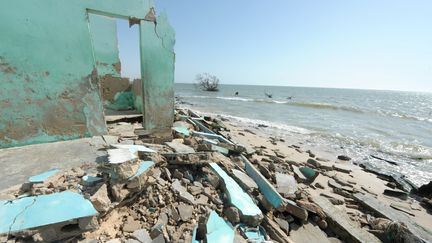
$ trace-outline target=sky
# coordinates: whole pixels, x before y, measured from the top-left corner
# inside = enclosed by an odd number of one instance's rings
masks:
[[[235,84],[322,87],[368,89],[423,91],[432,92],[432,0],[364,0],[360,1],[334,0],[273,0],[269,1],[233,0],[208,1],[198,0],[155,0],[157,12],[165,11],[176,33],[176,45],[175,83],[193,83],[196,74],[206,72],[216,75],[223,84]],[[124,76],[139,77],[139,62],[138,29],[135,25],[131,30],[126,21],[118,21],[118,26],[120,57]]]

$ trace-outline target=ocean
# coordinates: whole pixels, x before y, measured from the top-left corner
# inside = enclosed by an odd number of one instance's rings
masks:
[[[335,154],[345,154],[351,157],[353,162],[360,163],[368,162],[383,170],[401,173],[417,185],[427,184],[432,178],[432,93],[411,92],[322,88],[290,87],[238,85],[220,85],[219,92],[207,92],[196,89],[193,84],[175,84],[176,97],[182,105],[207,114],[219,114],[250,125],[264,124],[271,130],[272,134],[289,139],[302,142],[309,147],[324,151],[331,151]],[[381,160],[374,157],[396,162],[397,166]],[[272,98],[268,98],[265,93],[272,94]]]

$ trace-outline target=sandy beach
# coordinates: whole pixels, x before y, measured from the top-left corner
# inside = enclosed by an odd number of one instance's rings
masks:
[[[233,140],[261,151],[260,155],[254,154],[252,158],[261,161],[266,158],[279,157],[286,161],[292,161],[298,166],[312,166],[306,162],[310,159],[317,160],[326,167],[331,167],[334,165],[342,165],[350,168],[351,173],[346,173],[335,170],[322,171],[315,180],[315,181],[303,189],[312,195],[319,195],[323,193],[344,201],[344,197],[333,192],[332,187],[328,186],[328,181],[335,177],[338,177],[352,185],[352,187],[355,191],[372,194],[381,202],[390,207],[391,204],[396,204],[406,208],[409,213],[409,217],[415,222],[427,229],[432,229],[432,216],[425,208],[420,205],[421,201],[421,197],[409,197],[406,201],[395,197],[387,196],[383,194],[385,189],[393,189],[385,185],[389,182],[381,179],[375,174],[364,171],[361,167],[350,162],[337,159],[338,153],[323,148],[321,151],[311,151],[299,141],[286,141],[281,137],[275,139],[274,135],[266,134],[265,128],[261,128],[257,126],[249,126],[228,120],[225,123],[230,131],[227,133]],[[337,205],[339,209],[347,214],[357,224],[361,227],[362,217],[365,221],[365,211],[359,203],[355,203],[356,206],[348,208],[347,204]],[[324,188],[315,187],[315,183],[321,184]],[[356,209],[357,205],[360,209]]]

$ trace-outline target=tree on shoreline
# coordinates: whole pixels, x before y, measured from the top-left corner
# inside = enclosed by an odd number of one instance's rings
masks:
[[[208,73],[203,73],[201,74],[197,74],[195,79],[196,81],[196,86],[198,86],[201,90],[206,91],[217,91],[219,90],[218,87],[220,80],[214,75],[212,75]]]

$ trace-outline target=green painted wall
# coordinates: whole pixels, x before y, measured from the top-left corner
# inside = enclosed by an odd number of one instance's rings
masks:
[[[112,48],[106,53],[94,46],[91,31],[98,26],[90,26],[88,13],[119,18],[133,17],[143,20],[153,4],[148,0],[73,0],[4,0],[0,9],[0,31],[1,35],[0,54],[0,147],[7,147],[69,139],[106,133],[102,102],[100,92],[97,60],[107,60],[114,63],[114,54]],[[172,85],[174,66],[173,53],[169,55],[167,50],[157,55],[162,45],[167,45],[171,53],[174,34],[162,17],[161,22],[164,30],[157,25],[159,35],[154,31],[155,23],[142,20],[140,24],[145,26],[141,34],[141,48],[146,57],[142,59],[142,68],[147,76],[147,93],[152,93],[151,89],[155,87],[155,93],[160,95],[162,90],[172,90]],[[170,91],[162,96],[157,97],[152,94],[144,105],[150,108],[162,107],[163,120],[159,125],[147,117],[148,122],[144,122],[144,126],[150,124],[153,128],[165,128],[172,119],[171,100],[173,104],[173,93]],[[106,32],[102,31],[102,35],[112,35],[112,28]],[[159,72],[167,72],[172,74],[159,74]],[[152,115],[146,111],[144,116]],[[159,33],[161,31],[167,31],[170,33]],[[109,73],[110,69],[102,71]],[[157,86],[154,82],[161,82]],[[151,50],[153,45],[156,50]]]
[[[146,21],[141,21],[140,28],[140,32],[141,40],[145,38],[147,41],[141,41],[141,63],[143,104],[142,109],[144,115],[143,126],[145,130],[170,130],[172,125],[174,114],[174,69],[175,55],[173,49],[175,42],[175,36],[174,31],[169,24],[165,14],[161,14],[157,19],[157,24],[155,29],[154,23]]]
[[[90,32],[96,65],[99,77],[102,77],[106,75],[110,75],[113,77],[120,77],[120,63],[118,47],[117,34],[117,27],[115,18],[103,16],[95,14],[89,13],[89,18]]]

